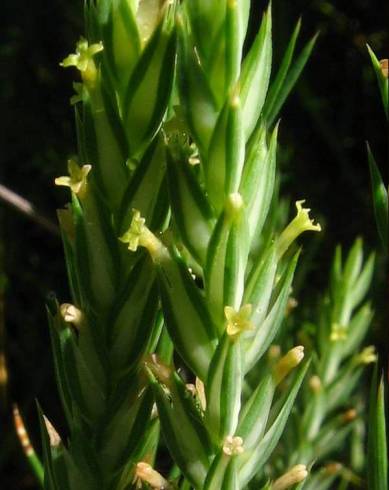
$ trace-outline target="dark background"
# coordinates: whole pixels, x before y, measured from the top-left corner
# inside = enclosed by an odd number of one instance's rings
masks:
[[[379,246],[372,209],[365,143],[369,139],[387,183],[387,128],[374,75],[365,46],[368,41],[380,59],[388,56],[389,39],[388,34],[389,2],[365,0],[333,1],[289,1],[273,0],[275,66],[299,15],[304,16],[300,47],[317,31],[321,32],[318,44],[301,80],[283,110],[280,140],[287,156],[282,163],[282,193],[294,200],[304,198],[325,227],[313,266],[306,277],[306,287],[301,293],[307,301],[315,302],[315,295],[325,287],[330,261],[336,242],[348,247],[358,234],[364,236],[367,251]],[[65,202],[65,193],[53,186],[53,177],[64,174],[67,157],[75,150],[73,115],[69,102],[73,73],[61,69],[57,63],[72,50],[82,30],[81,0],[41,0],[27,1],[3,0],[0,19],[0,182],[33,203],[42,214],[55,223],[55,210]],[[26,490],[36,488],[12,428],[10,417],[10,402],[17,401],[26,419],[35,447],[40,448],[34,398],[38,398],[44,410],[59,427],[64,426],[53,377],[53,368],[44,307],[46,295],[53,291],[64,301],[68,299],[62,248],[58,237],[0,202],[0,221],[1,273],[7,284],[2,298],[5,306],[5,343],[9,378],[7,387],[1,391],[0,460],[1,488]],[[381,328],[384,308],[382,278],[378,272],[374,292],[378,314],[372,335],[385,355],[387,341]],[[249,33],[255,34],[265,2],[256,2]]]

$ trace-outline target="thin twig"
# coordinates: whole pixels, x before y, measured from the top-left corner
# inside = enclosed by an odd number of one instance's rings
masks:
[[[44,228],[51,233],[56,236],[60,235],[58,227],[52,222],[47,218],[41,215],[35,208],[32,203],[23,197],[1,184],[0,185],[0,199],[29,218],[36,223]]]

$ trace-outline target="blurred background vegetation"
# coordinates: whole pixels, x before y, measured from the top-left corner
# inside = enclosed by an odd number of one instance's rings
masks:
[[[273,0],[275,64],[284,48],[289,35],[299,15],[303,17],[303,41],[320,29],[319,42],[299,84],[282,112],[281,143],[282,194],[294,200],[304,198],[325,228],[300,292],[300,297],[313,304],[318,293],[325,288],[329,264],[336,242],[349,247],[356,236],[362,235],[368,249],[379,248],[372,207],[365,144],[370,142],[387,183],[388,135],[375,78],[365,46],[368,41],[380,59],[389,56],[389,3],[382,0],[321,1],[317,0]],[[3,0],[0,21],[0,104],[2,116],[0,122],[0,183],[31,202],[40,213],[55,224],[55,210],[65,203],[63,191],[53,186],[53,178],[64,173],[67,158],[75,149],[73,114],[69,103],[73,73],[61,70],[57,63],[71,51],[82,30],[82,0],[43,0],[25,1]],[[16,401],[25,417],[34,443],[39,449],[39,436],[35,405],[36,397],[59,427],[64,426],[54,381],[51,352],[45,313],[45,297],[53,292],[62,300],[68,299],[62,247],[58,236],[1,201],[0,206],[0,294],[0,328],[4,323],[5,331],[0,346],[5,345],[8,370],[7,392],[1,391],[0,460],[1,488],[25,490],[37,488],[14,433],[10,415],[12,402]],[[377,274],[375,296],[377,315],[372,337],[386,356],[387,342],[383,330],[383,272]],[[266,2],[254,1],[250,36],[254,35]],[[308,237],[305,256],[309,258]]]

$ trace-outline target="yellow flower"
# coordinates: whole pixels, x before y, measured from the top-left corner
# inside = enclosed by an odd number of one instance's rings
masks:
[[[145,220],[140,214],[139,210],[133,209],[133,217],[129,229],[118,239],[122,242],[128,244],[128,250],[135,252],[139,246],[146,247],[153,259],[157,256],[159,251],[162,249],[162,244],[148,228],[145,224]]]
[[[74,160],[70,159],[68,162],[68,166],[69,176],[65,176],[59,177],[55,179],[55,184],[59,186],[67,186],[81,199],[85,196],[87,187],[87,176],[91,170],[91,165],[83,165],[81,168]]]
[[[250,319],[252,310],[252,305],[250,304],[243,305],[237,312],[232,306],[226,306],[224,309],[225,316],[227,321],[227,325],[226,329],[228,335],[233,337],[237,336],[243,332],[249,330],[253,330],[254,326]]]
[[[377,355],[374,346],[370,346],[366,347],[357,355],[355,359],[358,364],[368,364],[373,363],[377,361]]]
[[[102,42],[96,43],[89,45],[87,40],[81,37],[76,46],[76,52],[68,55],[59,65],[66,68],[75,66],[81,73],[83,81],[93,85],[97,75],[97,72],[93,57],[104,49]]]
[[[133,209],[133,216],[132,221],[130,227],[119,239],[121,241],[128,244],[128,249],[132,251],[136,251],[140,243],[140,240],[146,229],[144,224],[145,220],[140,214],[139,210]]]
[[[235,437],[231,436],[227,436],[223,444],[223,450],[224,454],[228,456],[239,455],[243,453],[244,451],[243,443],[243,439],[239,436]]]
[[[339,323],[333,323],[331,327],[331,329],[330,340],[333,342],[341,340],[345,340],[347,337],[347,326],[338,324]]]
[[[297,214],[296,216],[289,224],[284,230],[279,238],[278,245],[278,257],[280,258],[286,251],[293,242],[299,235],[305,231],[321,231],[321,227],[320,224],[314,224],[313,220],[309,218],[309,213],[310,209],[301,207],[305,200],[301,200],[296,202]]]

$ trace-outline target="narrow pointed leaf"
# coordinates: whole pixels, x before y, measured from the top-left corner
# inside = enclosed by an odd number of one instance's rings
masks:
[[[166,111],[172,87],[176,49],[175,31],[168,27],[162,22],[147,45],[138,62],[131,77],[124,102],[124,119],[127,132],[131,155],[135,155],[141,151],[146,142],[153,138],[159,127]]]
[[[290,293],[290,289],[299,254],[298,252],[290,262],[282,280],[279,293],[271,309],[263,323],[257,327],[254,337],[249,341],[245,357],[246,366],[245,367],[245,372],[251,369],[256,362],[260,359],[269,346],[276,335],[283,319],[284,319],[285,310]]]
[[[210,449],[209,441],[207,433],[198,414],[191,395],[183,384],[178,375],[174,375],[170,388],[170,397],[166,393],[159,383],[153,380],[152,384],[158,408],[159,415],[165,438],[166,443],[175,461],[187,479],[197,488],[201,488],[208,470]]]
[[[271,126],[277,118],[280,111],[291,91],[298,80],[307,62],[310,57],[317,40],[318,34],[316,34],[305,46],[288,72],[286,80],[279,92],[276,101],[273,106],[271,111],[267,115],[266,121],[269,126]]]
[[[277,100],[281,92],[286,79],[289,68],[293,58],[294,53],[297,40],[300,32],[301,26],[301,19],[299,19],[291,36],[288,45],[286,49],[276,76],[273,82],[271,83],[264,107],[263,112],[263,119],[267,120],[270,113],[271,113],[274,106],[277,102]]]
[[[205,265],[206,253],[212,231],[214,219],[213,214],[205,195],[191,169],[188,162],[184,161],[177,161],[172,155],[168,155],[168,176],[169,192],[174,219],[179,231],[181,239],[192,255],[200,265]]]
[[[210,365],[208,377],[206,384],[206,395],[207,405],[205,415],[205,422],[216,443],[219,444],[229,435],[234,434],[237,426],[241,400],[242,371],[241,366],[241,349],[239,339],[232,339],[226,332],[221,340]]]
[[[388,459],[387,441],[385,411],[385,397],[383,375],[378,381],[378,370],[376,366],[373,377],[370,396],[368,444],[368,462],[367,467],[369,490],[388,490]]]
[[[241,90],[240,94],[242,102],[242,107],[244,126],[244,134],[247,141],[256,125],[264,105],[270,78],[272,55],[271,33],[272,29],[271,8],[269,8],[263,17],[260,29],[252,46],[242,65],[242,72],[240,82],[241,86]]]
[[[201,380],[205,380],[215,348],[216,331],[201,291],[200,291],[183,261],[172,251],[164,250],[156,265],[157,267],[162,305],[167,328],[177,350],[185,362]]]
[[[278,442],[283,432],[296,397],[309,365],[308,361],[300,367],[293,383],[289,390],[288,396],[278,415],[271,426],[267,431],[258,445],[250,451],[243,453],[241,457],[244,461],[240,469],[239,476],[241,487],[244,487],[253,477],[268,459]]]
[[[367,45],[368,50],[376,75],[383,104],[386,117],[389,121],[389,99],[388,95],[389,91],[389,82],[388,78],[383,75],[381,66],[379,61],[369,45]]]
[[[378,232],[385,250],[387,250],[388,242],[388,194],[384,184],[379,170],[369,145],[367,143],[368,160],[369,164],[371,184],[373,197],[373,202],[376,224]]]

